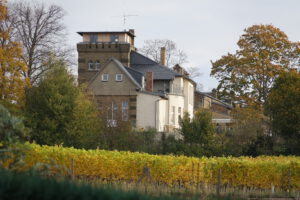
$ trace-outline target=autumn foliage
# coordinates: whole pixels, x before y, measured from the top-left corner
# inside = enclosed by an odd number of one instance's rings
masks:
[[[23,103],[24,95],[24,88],[29,85],[29,81],[23,77],[23,73],[27,71],[25,63],[21,61],[22,50],[19,43],[11,41],[10,30],[5,26],[7,18],[8,20],[7,13],[7,9],[5,4],[1,0],[0,5],[0,103],[10,108],[19,107]]]
[[[61,175],[68,176],[72,167],[72,158],[74,162],[74,175],[77,177],[85,177],[94,178],[101,177],[102,180],[119,181],[125,180],[138,181],[142,175],[143,168],[146,164],[150,168],[152,180],[172,186],[178,185],[178,182],[186,186],[190,185],[193,177],[194,184],[197,181],[196,176],[192,176],[192,165],[200,162],[200,180],[209,184],[217,184],[217,172],[220,168],[222,172],[222,184],[235,187],[253,187],[261,189],[270,189],[272,185],[279,189],[287,188],[289,183],[287,176],[290,170],[291,172],[292,187],[298,190],[300,189],[300,158],[293,156],[263,156],[255,158],[247,157],[240,157],[236,158],[230,157],[215,157],[207,158],[208,157],[195,158],[197,157],[152,155],[144,153],[136,153],[121,151],[89,150],[82,150],[71,148],[65,148],[61,146],[43,146],[26,143],[21,148],[23,152],[26,156],[22,165],[18,165],[15,169],[25,171],[32,168],[38,163],[47,165],[51,175]],[[7,168],[13,160],[9,159],[1,163]]]
[[[290,68],[292,68],[299,63],[300,53],[299,43],[291,42],[286,34],[279,29],[271,25],[254,25],[244,30],[244,34],[240,38],[237,44],[239,48],[234,54],[229,53],[218,60],[212,62],[212,68],[211,75],[219,80],[218,90],[221,97],[225,99],[238,100],[243,100],[250,104],[260,105],[264,103],[276,77],[282,72]]]

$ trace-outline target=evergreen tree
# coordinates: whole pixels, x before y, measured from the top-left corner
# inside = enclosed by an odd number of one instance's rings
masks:
[[[276,80],[274,86],[271,90],[265,107],[266,113],[271,119],[272,127],[275,135],[282,137],[285,141],[284,148],[287,154],[295,154],[300,155],[300,74],[294,70],[289,72],[285,72],[279,76]]]
[[[49,64],[50,69],[40,81],[38,85],[29,90],[27,97],[26,106],[27,125],[32,129],[31,138],[40,144],[54,145],[62,143],[68,146],[91,148],[95,147],[100,144],[98,142],[98,136],[101,123],[97,115],[97,110],[95,106],[76,84],[73,76],[68,72],[64,63],[54,59]]]

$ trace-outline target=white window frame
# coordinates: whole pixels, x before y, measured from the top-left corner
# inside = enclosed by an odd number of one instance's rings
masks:
[[[118,107],[116,103],[117,102],[112,102],[111,105],[110,109],[108,106],[107,121],[107,126],[110,127],[117,127],[117,122],[116,117],[117,119],[117,113]]]
[[[101,79],[104,83],[105,82],[109,81],[109,74],[102,74]],[[106,78],[105,79],[105,77],[106,77]]]
[[[115,79],[115,80],[119,82],[123,81],[123,74],[116,74]],[[120,79],[117,78],[120,77]]]
[[[95,63],[95,70],[99,70],[100,68],[100,62],[97,60]]]
[[[90,60],[88,63],[88,70],[95,70],[95,66],[93,62]]]

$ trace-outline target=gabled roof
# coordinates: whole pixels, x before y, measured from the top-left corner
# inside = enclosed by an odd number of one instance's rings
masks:
[[[142,84],[142,80],[143,82],[142,77],[144,76],[143,73],[137,71],[131,68],[127,67],[124,68],[129,72],[129,73],[132,77],[133,78],[137,81],[136,82],[140,84],[141,86]]]
[[[138,71],[144,74],[149,71],[153,72],[153,79],[156,80],[172,80],[176,77],[181,77],[183,76],[172,69],[171,69],[156,62],[134,51],[132,51],[130,55],[130,67],[137,71]]]
[[[158,63],[151,59],[141,54],[134,51],[132,51],[130,55],[130,64],[133,65],[154,65],[158,64]]]
[[[212,103],[216,103],[217,105],[217,102],[219,103],[218,104],[228,108],[231,109],[233,108],[233,106],[217,98],[210,95],[210,93],[206,92],[195,91],[195,93],[202,94],[204,96],[206,96],[210,98],[215,100],[216,101],[218,101],[216,102],[212,102]]]
[[[141,88],[141,86],[132,76],[125,68],[122,64],[122,63],[118,61],[118,60],[114,58],[110,58],[100,69],[90,80],[88,84],[88,87],[95,79],[103,70],[110,62],[114,62],[118,68],[119,67],[124,73],[125,74],[126,74],[129,79],[139,88]]]

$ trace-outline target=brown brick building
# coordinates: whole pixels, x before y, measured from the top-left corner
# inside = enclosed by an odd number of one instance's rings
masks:
[[[138,53],[134,45],[134,29],[129,31],[111,32],[78,32],[82,37],[82,42],[77,43],[78,59],[78,80],[79,84],[87,84],[88,90],[95,96],[99,108],[107,119],[109,125],[116,126],[118,120],[129,121],[138,128],[153,127],[160,131],[168,131],[179,127],[179,123],[178,116],[182,116],[184,112],[189,112],[193,117],[194,101],[194,91],[195,85],[193,81],[189,79],[184,75],[163,65],[164,62],[158,63]],[[165,53],[164,48],[161,53],[163,59]]]

